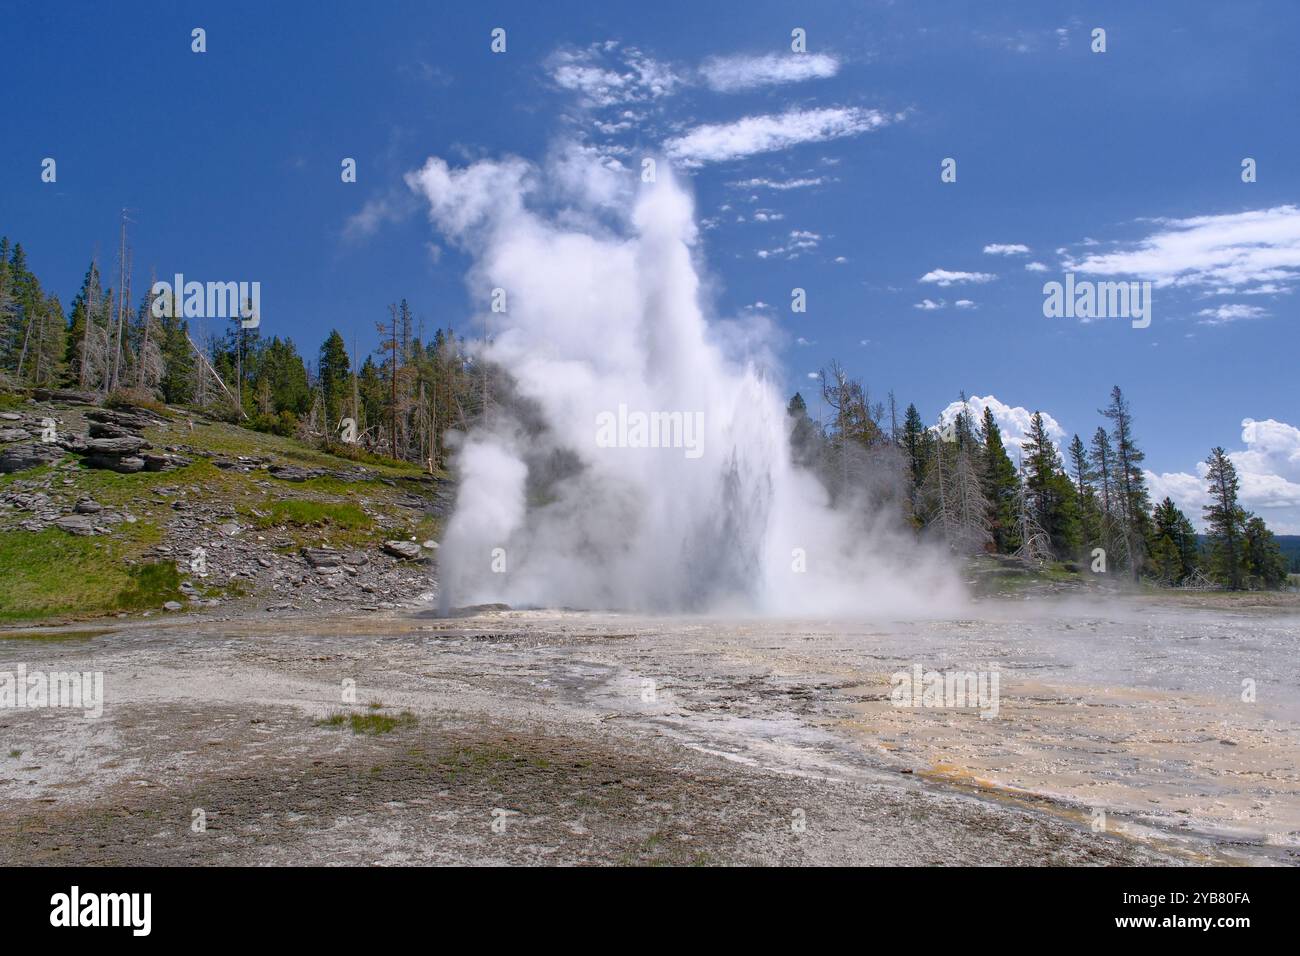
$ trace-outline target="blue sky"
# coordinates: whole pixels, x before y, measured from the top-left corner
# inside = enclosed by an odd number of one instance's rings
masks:
[[[261,281],[264,334],[290,335],[310,357],[332,326],[366,346],[389,301],[405,296],[426,324],[472,331],[465,256],[436,237],[403,176],[436,155],[455,165],[513,154],[539,164],[563,148],[579,148],[634,177],[644,155],[674,164],[695,193],[711,313],[723,318],[765,312],[780,326],[787,391],[817,392],[807,376],[837,357],[882,400],[889,388],[932,421],[961,391],[990,401],[1009,427],[1041,408],[1068,434],[1091,435],[1112,384],[1129,395],[1155,487],[1199,514],[1197,464],[1216,443],[1236,453],[1248,504],[1281,531],[1300,532],[1300,401],[1296,401],[1297,281],[1300,277],[1300,87],[1294,50],[1300,11],[1293,3],[1032,3],[278,4],[0,4],[8,90],[0,165],[0,232],[21,241],[43,282],[68,304],[94,251],[111,271],[120,208],[130,206],[137,290],[149,274]],[[1152,280],[1152,325],[1044,317],[1042,285],[1073,271],[1079,278]],[[791,288],[807,289],[808,312],[790,313]],[[58,160],[58,182],[40,182],[42,158]],[[342,158],[357,159],[358,182],[340,181]],[[191,53],[192,28],[207,30],[207,53]],[[944,157],[957,160],[957,182],[939,181]],[[490,31],[506,29],[506,53],[490,52]],[[1241,182],[1242,158],[1257,160],[1257,182]],[[793,28],[806,30],[807,53],[790,52]],[[1106,29],[1106,52],[1091,52],[1093,28]]]

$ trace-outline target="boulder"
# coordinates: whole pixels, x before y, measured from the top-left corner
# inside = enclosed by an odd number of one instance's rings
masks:
[[[0,443],[6,443],[31,440],[32,436],[26,430],[19,428],[7,428],[0,428]]]
[[[77,502],[74,511],[78,514],[88,515],[93,514],[97,514],[103,511],[103,505],[94,500],[89,498],[83,498]]]
[[[65,450],[56,444],[35,442],[23,444],[12,444],[0,449],[0,474],[14,473],[56,461],[63,456]]]
[[[139,409],[101,409],[88,410],[85,417],[91,421],[115,426],[133,431],[139,431],[163,421],[151,412]]]
[[[32,394],[37,402],[47,402],[54,401],[88,405],[98,405],[101,399],[98,393],[91,391],[80,391],[68,389],[58,389],[36,388]]]
[[[92,517],[85,515],[74,515],[62,516],[53,522],[54,526],[76,536],[92,536],[96,533]]]
[[[404,560],[420,560],[423,555],[423,551],[419,543],[413,541],[395,540],[384,541],[382,548],[385,553]]]
[[[89,422],[88,427],[89,438],[112,438],[135,437],[133,431],[115,424],[96,422]]]
[[[143,437],[131,435],[122,437],[110,438],[93,438],[86,441],[86,449],[88,454],[99,455],[126,455],[133,454],[143,449],[152,447]]]
[[[316,569],[338,567],[342,560],[342,554],[332,549],[320,548],[303,548],[301,553],[309,565]]]
[[[126,474],[137,473],[144,470],[145,462],[141,457],[129,456],[120,457],[112,455],[88,455],[82,461],[87,467],[113,471]]]

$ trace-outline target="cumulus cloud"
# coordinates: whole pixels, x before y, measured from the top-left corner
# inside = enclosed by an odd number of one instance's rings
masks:
[[[1025,265],[1026,271],[1035,272],[1047,272],[1049,267],[1044,263],[1037,261],[1031,261]]]
[[[1025,255],[1030,252],[1030,248],[1022,244],[1003,244],[993,243],[984,246],[983,251],[985,254],[1006,256]]]
[[[1273,293],[1285,290],[1300,277],[1300,206],[1287,205],[1232,214],[1155,220],[1158,229],[1136,243],[1110,252],[1093,252],[1065,261],[1069,271],[1105,275],[1129,275],[1152,281],[1157,286],[1200,286],[1219,294],[1268,290]]]
[[[956,284],[973,283],[980,284],[995,280],[998,276],[989,273],[975,272],[952,271],[941,269],[935,269],[927,273],[918,280],[922,283],[936,284],[942,287],[946,287]]]
[[[985,397],[973,396],[966,400],[977,428],[986,407],[990,409],[1002,435],[1003,440],[1014,465],[1017,460],[1017,451],[1028,436],[1034,411],[1021,406],[1009,406],[991,395]],[[1043,422],[1049,436],[1057,446],[1059,455],[1067,434],[1054,417],[1046,412],[1042,412]],[[962,402],[952,402],[940,414],[940,422],[945,423],[954,421],[963,408]]]
[[[711,58],[702,65],[701,72],[706,84],[716,92],[732,93],[754,88],[835,76],[839,69],[839,61],[833,56],[825,54],[791,54],[784,55],[772,54],[760,56],[737,55]]]
[[[1240,502],[1246,509],[1260,514],[1276,533],[1300,534],[1300,428],[1273,419],[1257,420],[1247,418],[1242,421],[1241,441],[1245,447],[1227,454],[1237,471],[1240,482]],[[1195,465],[1195,472],[1145,473],[1154,501],[1170,496],[1197,526],[1203,526],[1202,508],[1208,501],[1206,479],[1208,467],[1202,460]]]
[[[935,301],[925,297],[921,302],[915,304],[913,307],[920,310],[929,311],[941,309],[945,306],[944,300]]]
[[[807,110],[796,109],[780,114],[753,115],[732,122],[700,125],[666,141],[664,148],[668,156],[684,166],[695,167],[714,162],[723,162],[783,149],[802,144],[822,142],[858,135],[880,129],[896,119],[874,109],[833,107]]]

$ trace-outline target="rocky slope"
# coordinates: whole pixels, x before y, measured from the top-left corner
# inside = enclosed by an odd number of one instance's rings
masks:
[[[232,603],[284,610],[338,604],[350,610],[394,607],[428,599],[435,588],[436,536],[452,498],[448,481],[412,466],[375,460],[359,463],[296,442],[167,408],[102,407],[93,396],[69,392],[39,392],[26,400],[10,396],[0,408],[0,620],[15,621],[199,609]]]

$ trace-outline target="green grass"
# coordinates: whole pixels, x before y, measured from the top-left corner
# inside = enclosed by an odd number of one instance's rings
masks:
[[[357,505],[351,503],[326,502],[309,499],[290,498],[271,501],[258,510],[262,512],[255,520],[256,527],[263,528],[283,526],[292,527],[334,527],[344,530],[360,530],[369,528],[374,521]]]
[[[16,531],[0,532],[0,621],[22,621],[54,616],[81,617],[144,606],[141,602],[157,598],[156,606],[171,598],[166,570],[149,570],[150,566],[133,569],[124,562],[158,538],[158,529],[143,522],[122,526],[114,536],[77,537],[52,527],[38,533]]]
[[[130,584],[119,593],[115,605],[122,610],[137,610],[158,608],[168,601],[183,601],[183,596],[179,589],[181,577],[173,561],[162,561],[133,567],[129,572]]]
[[[394,716],[376,713],[334,713],[316,722],[317,727],[340,728],[349,725],[354,735],[381,735],[403,727],[415,726],[418,722],[416,715],[407,709]]]

